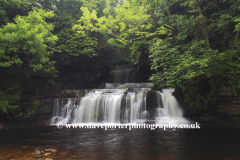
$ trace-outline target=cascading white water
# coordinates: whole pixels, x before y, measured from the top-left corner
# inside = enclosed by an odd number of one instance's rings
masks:
[[[101,98],[100,94],[96,93],[94,94],[96,95],[91,95],[94,93],[89,93],[88,95],[83,98],[82,99],[79,106],[76,108],[75,115],[73,123],[93,122],[97,122],[97,121],[98,116],[93,114],[99,110],[99,106]]]
[[[59,124],[94,123],[144,123],[149,116],[147,109],[146,102],[147,92],[153,87],[153,83],[131,83],[135,81],[136,75],[137,70],[133,68],[122,67],[109,73],[109,77],[114,83],[105,83],[105,89],[96,89],[89,91],[85,91],[85,96],[81,98],[70,98],[66,101],[67,100],[57,100],[54,109],[53,113],[53,117],[51,120],[51,124]],[[178,103],[174,96],[172,96],[173,89],[166,89],[161,92],[156,90],[156,95],[158,100],[158,104],[156,112],[156,123],[175,122],[182,122],[185,120],[182,116],[182,111],[178,104]],[[79,97],[78,91],[76,97]]]
[[[120,112],[121,100],[124,94],[124,91],[117,91],[110,93],[105,93],[100,91],[106,91],[104,90],[98,90],[92,93],[88,93],[85,97],[84,96],[79,106],[76,110],[75,113],[75,117],[73,121],[73,123],[87,123],[91,122],[92,123],[96,123],[100,121],[108,123],[116,123],[120,122]],[[108,91],[113,91],[111,90],[105,90]]]
[[[160,112],[158,114],[159,116],[168,117],[182,117],[182,111],[178,104],[178,103],[174,96],[172,96],[172,91],[173,93],[174,89],[163,89],[162,91],[163,93],[159,92],[161,91],[156,91],[156,94],[158,94],[158,98],[159,98],[159,94],[160,95],[162,104],[162,108],[161,106],[160,99],[158,99],[158,108]]]
[[[131,109],[130,118],[130,123],[132,123],[136,122],[136,123],[142,120],[146,120],[147,116],[146,111],[147,113],[146,108],[146,93],[144,92],[139,92],[138,94],[132,93],[134,92],[129,92],[128,94],[130,101],[130,111]]]
[[[146,90],[150,89],[142,89],[142,91],[134,92],[127,92],[127,88],[125,89],[95,89],[89,92],[86,92],[84,97],[80,100],[79,98],[71,99],[69,98],[67,104],[60,103],[57,99],[56,105],[54,109],[54,115],[51,120],[51,124],[85,123],[118,123],[122,122],[127,123],[139,122],[140,120],[145,121],[148,113],[146,110]],[[122,104],[121,105],[122,100],[126,100],[126,105],[124,110],[121,110]],[[81,101],[80,102],[76,104],[76,101]],[[58,111],[61,110],[61,112]]]
[[[157,101],[158,107],[156,113],[156,123],[168,123],[181,124],[185,124],[189,122],[184,118],[182,117],[183,115],[182,109],[180,107],[176,99],[172,94],[174,91],[174,89],[163,89],[162,92],[158,91],[155,92],[157,97]]]
[[[50,123],[53,124],[57,123],[60,124],[66,124],[71,122],[72,120],[73,115],[72,117],[72,115],[74,110],[77,105],[75,105],[75,103],[77,100],[77,98],[72,99],[68,98],[67,104],[64,104],[64,102],[59,100],[60,99],[57,99],[56,104],[55,108],[54,106],[53,116],[54,114],[53,118],[52,118]]]
[[[51,124],[60,124],[93,123],[144,123],[147,119],[148,115],[146,103],[146,98],[147,92],[151,88],[131,88],[132,91],[127,91],[131,89],[120,87],[126,89],[95,89],[89,92],[86,91],[85,96],[81,98],[75,98],[61,99],[57,99],[53,112],[53,117],[51,120]],[[173,89],[166,89],[161,92],[159,91],[155,91],[157,98],[156,123],[170,123],[179,124],[188,123],[188,121],[182,117],[183,115],[182,111],[178,104],[178,103],[174,96],[172,95]],[[121,104],[125,100],[125,105]],[[134,87],[137,85],[131,85]]]

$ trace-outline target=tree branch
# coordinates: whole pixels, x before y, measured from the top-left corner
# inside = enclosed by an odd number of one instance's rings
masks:
[[[207,51],[210,46],[208,34],[206,27],[206,23],[204,22],[203,22],[203,32],[205,35],[206,47],[206,49]],[[199,16],[202,16],[203,15],[201,9],[199,5],[198,4],[197,8],[199,12]]]
[[[234,43],[234,44],[232,48],[231,55],[232,57],[233,50],[237,40],[239,35],[239,29]]]

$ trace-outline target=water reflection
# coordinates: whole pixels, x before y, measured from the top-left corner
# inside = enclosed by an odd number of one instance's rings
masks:
[[[240,129],[208,129],[192,130],[188,129],[178,130],[165,130],[157,129],[152,131],[147,129],[133,129],[130,131],[127,129],[109,129],[106,131],[103,129],[58,129],[52,126],[50,127],[22,128],[8,129],[0,131],[0,157],[8,154],[17,153],[22,156],[27,155],[31,157],[31,153],[36,149],[51,148],[57,148],[58,150],[55,159],[65,159],[69,158],[74,159],[113,159],[117,160],[126,159],[136,160],[143,159],[200,159],[239,159],[240,155],[238,151],[240,147]],[[30,146],[30,149],[21,148],[21,146]],[[14,155],[9,156],[14,159]]]

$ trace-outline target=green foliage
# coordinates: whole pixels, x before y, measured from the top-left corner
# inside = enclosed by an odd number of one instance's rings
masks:
[[[32,3],[36,0],[17,0],[19,1],[13,0],[1,0],[0,3],[0,27],[2,27],[2,25],[6,25],[9,22],[14,22],[14,18],[19,15],[23,16],[27,16],[28,14],[32,9]]]
[[[146,32],[146,29],[150,29],[152,26],[152,24],[148,22],[151,22],[150,15],[146,14],[147,10],[144,6],[138,5],[138,2],[134,0],[135,1],[125,1],[122,3],[117,3],[115,9],[114,7],[114,12],[110,12],[110,8],[109,4],[108,7],[103,11],[105,15],[99,18],[97,16],[97,11],[93,9],[91,13],[88,8],[84,7],[80,7],[83,13],[83,15],[79,21],[80,25],[75,25],[74,28],[77,29],[80,34],[86,34],[86,32],[91,31],[96,31],[104,33],[111,35],[118,41],[122,43],[130,43],[134,40],[133,36],[138,37],[144,36],[142,37],[148,36],[148,32]]]
[[[103,8],[105,5],[105,0],[81,0],[82,4],[83,2],[83,7],[85,7],[89,9],[90,10],[103,10],[102,6]]]
[[[53,90],[54,89],[56,89],[56,84],[54,79],[52,78],[36,78],[21,76],[17,76],[11,75],[5,71],[9,71],[8,72],[11,70],[2,69],[0,73],[0,85],[1,83],[0,92],[0,113],[5,114],[7,113],[10,117],[24,117],[26,118],[34,115],[36,106],[37,106],[34,101],[34,97],[38,96],[43,93],[46,94]]]
[[[55,15],[51,12],[47,12],[41,9],[33,11],[31,13],[30,11],[28,16],[19,16],[15,18],[15,23],[8,23],[7,25],[0,29],[0,37],[1,37],[0,41],[1,45],[0,50],[0,67],[9,67],[15,64],[15,65],[20,66],[25,63],[35,71],[42,70],[45,72],[51,72],[55,70],[54,66],[53,66],[55,62],[50,60],[49,58],[52,54],[54,50],[53,46],[57,40],[57,36],[52,35],[50,31],[53,30],[53,25],[46,23],[45,19]]]
[[[55,28],[52,24],[46,22],[46,20],[54,16],[53,12],[49,12],[42,9],[35,9],[28,13],[31,3],[24,1],[4,1],[1,7],[4,11],[5,15],[8,19],[5,21],[5,25],[0,30],[0,58],[1,76],[0,81],[1,85],[0,90],[0,112],[16,117],[22,116],[27,117],[35,113],[30,107],[33,99],[33,95],[39,94],[39,89],[36,85],[36,80],[33,81],[33,84],[30,83],[29,77],[24,77],[27,71],[27,76],[31,76],[31,70],[43,74],[43,72],[52,73],[56,72],[54,66],[55,62],[50,60],[50,58],[55,50],[54,46],[58,38],[50,32]],[[10,9],[16,9],[15,14],[8,10]],[[15,15],[21,13],[23,12],[25,16]],[[14,76],[16,72],[19,76]],[[41,90],[46,87],[41,86]],[[13,20],[15,23],[8,22]],[[16,16],[14,20],[12,16]],[[33,90],[29,88],[33,86]],[[44,84],[48,87],[47,83]],[[6,72],[10,72],[7,75]]]
[[[148,53],[148,49],[149,45],[147,41],[134,41],[132,45],[133,46],[130,46],[131,53],[130,57],[133,63],[136,64],[138,63],[141,55],[145,53],[146,54]]]
[[[18,102],[18,108],[11,110],[10,116],[17,118],[22,118],[20,117],[27,118],[33,116],[35,113],[36,108],[37,110],[38,105],[35,103],[37,103],[35,100],[36,97],[42,94],[48,94],[54,89],[56,89],[56,84],[54,79],[50,78],[40,78],[42,79],[36,78],[25,77],[21,76],[23,77],[18,77],[18,80],[16,80],[19,84],[19,90],[21,98]]]
[[[201,0],[197,1],[189,0],[179,4],[177,0],[164,10],[159,10],[156,13],[159,18],[159,23],[165,27],[165,38],[161,38],[155,39],[155,41],[150,48],[152,55],[149,57],[152,58],[152,69],[159,72],[155,74],[149,79],[160,87],[176,87],[182,90],[184,94],[186,103],[194,104],[201,108],[207,108],[215,104],[217,87],[224,84],[232,87],[233,93],[236,93],[236,89],[240,89],[240,61],[239,57],[240,51],[238,38],[239,32],[239,25],[235,22],[239,22],[238,17],[238,9],[233,12],[230,10],[236,1],[227,4],[228,8],[224,14],[218,10],[226,7],[226,2],[208,1],[207,6],[204,1]],[[188,7],[188,13],[175,12],[175,14],[171,16],[172,9],[168,10],[168,15],[172,19],[165,18],[164,15],[167,9],[178,6],[177,7],[183,8]],[[165,1],[165,5],[170,4]]]
[[[3,90],[0,90],[0,112],[4,113],[8,113],[9,111],[14,110],[18,107],[16,103],[20,98],[20,93],[18,92],[16,87],[10,87],[12,88],[7,88],[4,93]]]
[[[0,21],[0,26],[5,25],[7,23],[8,19],[6,15],[6,12],[4,10],[0,9],[0,18],[1,16]]]
[[[53,9],[55,13],[55,16],[48,21],[52,21],[55,26],[55,28],[53,32],[53,33],[57,35],[59,39],[56,44],[55,47],[61,52],[55,54],[62,57],[65,63],[70,63],[74,57],[72,56],[76,56],[83,55],[86,57],[92,57],[97,55],[96,50],[97,44],[98,44],[96,39],[94,35],[88,34],[79,34],[74,30],[72,28],[75,23],[76,25],[78,18],[79,20],[82,15],[82,11],[81,13],[80,8],[82,5],[87,5],[87,2],[83,2],[80,0],[73,0],[68,1],[64,0],[54,2],[54,3],[56,7],[51,9]],[[41,2],[42,5],[46,3],[47,2]]]
[[[141,55],[149,52],[146,39],[163,34],[162,33],[162,28],[158,28],[158,24],[153,22],[153,6],[156,6],[157,2],[153,1],[143,0],[139,1],[135,0],[120,1],[112,0],[106,2],[106,6],[104,10],[103,9],[103,14],[98,14],[102,12],[95,8],[89,7],[87,5],[83,5],[81,8],[83,15],[78,22],[80,22],[72,27],[77,30],[79,34],[85,35],[86,34],[99,32],[103,34],[107,34],[108,39],[107,44],[103,45],[105,49],[109,47],[107,45],[111,46],[111,51],[114,48],[116,54],[109,56],[113,57],[112,62],[118,62],[125,61],[133,64],[137,64]],[[141,42],[134,42],[138,40],[142,40],[142,45]],[[120,52],[122,55],[118,56]]]
[[[97,43],[96,38],[85,35],[79,34],[71,29],[65,29],[67,30],[62,30],[60,34],[58,34],[60,43],[61,43],[61,46],[59,46],[59,50],[60,48],[64,53],[68,53],[68,55],[78,56],[81,55],[85,55],[89,57],[96,56],[96,47]]]

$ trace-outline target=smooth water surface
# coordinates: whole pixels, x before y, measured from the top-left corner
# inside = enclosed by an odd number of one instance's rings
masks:
[[[225,160],[240,159],[240,129],[234,128],[212,128],[168,130],[158,129],[154,130],[144,129],[134,129],[130,130],[126,129],[110,129],[106,130],[102,129],[67,129],[65,128],[59,129],[55,126],[46,126],[48,127],[18,128],[0,130],[0,159],[39,159],[34,157],[30,154],[37,149],[42,150],[45,148],[56,148],[58,151],[51,159],[102,159],[106,160],[111,159],[118,160],[153,160],[162,159],[166,160],[205,159],[223,159]]]

